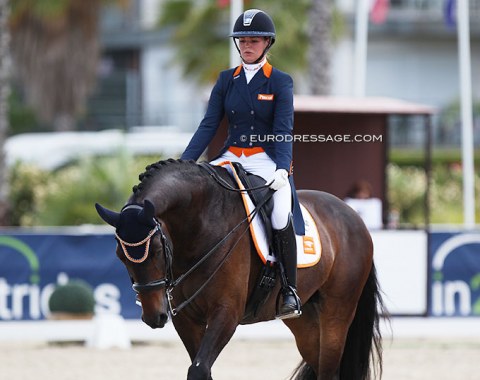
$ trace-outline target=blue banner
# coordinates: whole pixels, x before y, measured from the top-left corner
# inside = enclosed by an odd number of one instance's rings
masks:
[[[429,249],[430,293],[429,315],[436,316],[480,316],[480,232],[475,232],[449,233],[430,233]]]
[[[21,233],[16,230],[0,231],[0,321],[31,320],[45,319],[48,315],[48,301],[57,284],[64,284],[70,279],[80,279],[90,284],[94,291],[96,313],[116,313],[128,319],[141,319],[141,308],[135,304],[135,297],[127,271],[115,254],[116,243],[112,233],[71,234],[57,233]],[[428,316],[480,316],[480,232],[431,232],[429,236],[428,260],[429,282],[429,295]]]
[[[142,309],[135,304],[135,297],[127,271],[115,254],[116,243],[112,234],[83,234],[79,235],[57,234],[9,234],[2,231],[0,235],[0,321],[29,320],[38,320],[46,318],[49,312],[48,301],[57,284],[64,284],[70,279],[80,279],[90,284],[93,289],[96,303],[95,312],[120,314],[125,318],[140,318]]]

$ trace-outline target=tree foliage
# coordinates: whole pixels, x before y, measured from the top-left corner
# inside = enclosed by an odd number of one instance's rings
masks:
[[[180,64],[185,75],[202,84],[214,82],[220,71],[229,67],[229,16],[230,8],[225,6],[219,6],[219,0],[196,1],[190,0],[167,0],[164,4],[158,25],[162,28],[170,28],[172,32],[172,44],[176,50],[175,61]],[[276,26],[277,36],[276,42],[270,52],[270,60],[277,68],[292,73],[304,71],[307,65],[306,52],[308,45],[308,29],[307,14],[312,0],[283,1],[267,0],[251,0],[245,2],[245,7],[265,10],[274,20]]]
[[[6,0],[0,0],[0,225],[5,225],[8,212],[7,196],[9,191],[8,184],[6,180],[7,174],[5,155],[3,147],[7,134],[9,126],[8,113],[8,101],[10,94],[10,56],[9,52],[10,42],[10,35],[8,27],[8,20],[10,11],[8,1]]]

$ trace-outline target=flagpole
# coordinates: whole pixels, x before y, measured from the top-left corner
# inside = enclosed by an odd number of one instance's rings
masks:
[[[232,31],[237,18],[238,18],[243,11],[243,0],[231,0],[230,5],[230,32]],[[241,62],[239,54],[234,44],[233,39],[230,39],[230,67],[234,67],[238,66]]]
[[[361,97],[365,96],[366,76],[367,54],[368,32],[368,15],[369,11],[368,6],[368,0],[357,0],[355,28],[355,48],[354,55],[355,53],[354,61],[353,94],[357,97]]]
[[[468,0],[457,0],[457,29],[459,62],[460,80],[461,104],[462,144],[463,189],[463,200],[464,222],[465,228],[475,228],[475,194],[474,171],[474,155],[473,122],[472,99],[470,44],[469,17],[469,9]]]

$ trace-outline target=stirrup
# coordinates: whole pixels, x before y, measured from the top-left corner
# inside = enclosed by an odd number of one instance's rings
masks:
[[[300,317],[302,313],[301,308],[301,302],[298,296],[295,287],[289,286],[281,290],[277,298],[276,316],[275,318],[280,320]],[[282,313],[280,311],[279,300],[280,296],[285,297],[284,294],[287,294],[286,298],[290,297],[294,298],[295,302],[295,306],[289,310],[287,310]],[[293,306],[293,303],[290,303],[289,306]],[[281,305],[284,306],[285,302]]]

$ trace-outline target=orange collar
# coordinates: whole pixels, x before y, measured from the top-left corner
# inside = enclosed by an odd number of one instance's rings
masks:
[[[265,76],[265,77],[270,78],[273,68],[273,66],[267,61],[262,67],[263,72]],[[233,74],[234,77],[239,75],[241,71],[242,67],[242,65],[239,65],[235,70]]]

